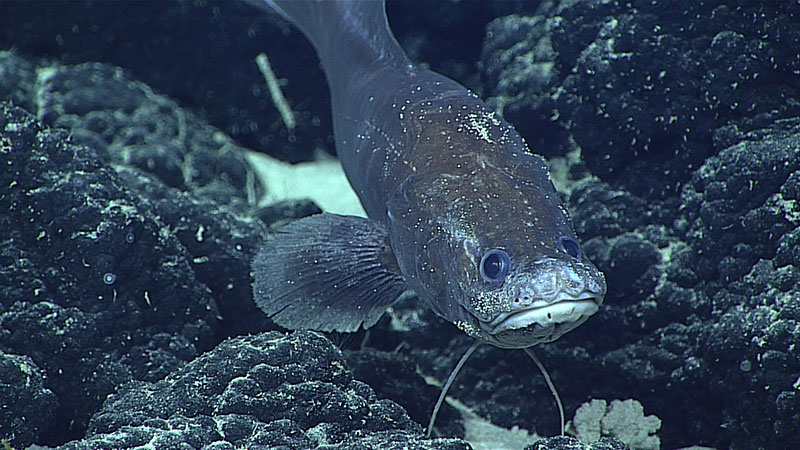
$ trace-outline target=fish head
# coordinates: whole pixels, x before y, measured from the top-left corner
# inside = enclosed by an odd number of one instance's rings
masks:
[[[563,248],[564,255],[541,255],[531,258],[515,244],[513,236],[507,236],[487,245],[473,245],[481,241],[464,242],[473,249],[472,258],[477,263],[471,267],[478,275],[467,279],[466,264],[461,264],[453,269],[462,271],[462,279],[450,294],[460,299],[459,305],[466,313],[464,322],[456,322],[457,326],[472,336],[502,348],[524,348],[555,340],[583,323],[599,309],[607,290],[603,274],[588,260],[574,237],[566,235],[556,237],[556,246]]]
[[[501,166],[484,162],[477,171],[430,173],[409,177],[393,198],[389,212],[394,252],[411,288],[427,301],[434,311],[472,337],[502,348],[524,348],[554,340],[583,323],[600,308],[607,290],[604,276],[587,257],[574,232],[567,212],[550,179],[543,161],[535,155],[527,155],[514,165]]]

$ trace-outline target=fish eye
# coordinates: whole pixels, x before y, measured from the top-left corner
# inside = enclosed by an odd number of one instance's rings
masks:
[[[580,244],[574,239],[566,236],[563,236],[558,239],[558,246],[561,250],[569,255],[574,258],[580,260],[581,258],[582,252]]]
[[[479,270],[484,281],[489,282],[499,282],[504,280],[510,271],[511,261],[510,257],[504,250],[498,249],[491,249],[484,254],[480,262]]]

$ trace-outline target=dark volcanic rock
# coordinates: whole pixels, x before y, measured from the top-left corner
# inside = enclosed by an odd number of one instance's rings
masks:
[[[0,150],[3,158],[2,185],[7,186],[0,197],[3,260],[11,262],[2,279],[4,311],[0,317],[0,345],[4,351],[27,355],[47,373],[47,385],[59,398],[55,429],[73,427],[77,433],[106,396],[117,385],[134,377],[161,376],[210,344],[217,313],[216,304],[191,273],[190,264],[176,240],[170,238],[152,205],[125,190],[114,170],[104,165],[91,149],[69,143],[66,132],[44,129],[27,112],[4,103],[0,108]],[[127,359],[148,359],[149,372],[135,374]]]
[[[616,1],[557,2],[534,17],[502,17],[489,25],[484,50],[486,92],[539,152],[552,156],[560,143],[552,137],[563,137],[566,129],[580,146],[588,170],[615,186],[622,186],[636,194],[652,194],[656,199],[673,195],[691,172],[713,153],[708,143],[718,126],[733,123],[745,131],[764,127],[774,120],[800,115],[800,92],[796,79],[800,64],[796,51],[800,30],[797,26],[800,10],[796,4],[775,3],[768,6],[750,2],[666,2],[634,4]]]
[[[796,228],[800,211],[791,193],[795,182],[789,176],[797,177],[800,155],[797,150],[800,143],[800,120],[783,120],[775,123],[773,128],[743,134],[737,143],[721,141],[727,145],[716,156],[709,158],[695,174],[682,193],[682,201],[688,226],[686,232],[689,243],[696,254],[692,268],[705,279],[723,278],[727,282],[743,278],[758,260],[774,258],[778,245],[778,238]]]
[[[800,6],[786,3],[764,5],[745,2],[639,3],[580,1],[544,5],[535,15],[502,17],[489,24],[483,54],[485,91],[538,152],[566,158],[568,174],[579,181],[569,181],[571,212],[589,255],[607,275],[610,291],[600,313],[574,332],[540,351],[551,369],[570,410],[585,398],[636,398],[665,422],[660,435],[666,448],[697,444],[729,448],[787,448],[800,431],[800,408],[798,400],[800,324],[797,319],[800,291],[798,182],[800,170],[800,93],[797,82]],[[485,414],[501,415],[507,403],[496,395],[468,391],[474,380],[463,381],[461,395],[485,406]],[[491,380],[510,369],[512,375],[484,391],[525,392],[529,387],[512,388],[514,366],[480,376]],[[508,408],[515,418],[543,410],[545,403],[535,408]]]
[[[309,159],[314,146],[330,146],[330,105],[325,101],[312,101],[327,96],[323,74],[316,67],[316,58],[309,44],[302,38],[276,15],[265,13],[241,2],[207,3],[182,0],[137,3],[95,2],[58,3],[46,0],[29,2],[3,2],[0,6],[0,48],[18,48],[26,53],[60,60],[69,65],[87,62],[102,62],[127,69],[150,86],[202,111],[207,120],[242,144],[296,161]],[[291,133],[283,123],[270,97],[264,80],[254,60],[262,52],[269,56],[277,77],[291,81],[282,88],[297,116],[297,126]]]
[[[39,368],[30,357],[8,354],[0,351],[0,397],[3,407],[0,411],[0,436],[12,436],[17,442],[32,442],[36,440],[42,430],[48,428],[50,422],[54,421],[55,412],[58,407],[58,400],[52,391],[44,386],[44,371]]]
[[[134,448],[147,444],[160,448],[201,448],[205,449],[274,448],[313,449],[318,447],[357,449],[467,449],[466,443],[452,439],[423,439],[421,427],[412,421],[401,407],[391,401],[378,400],[369,386],[354,379],[346,367],[340,352],[329,340],[314,332],[299,332],[289,335],[272,332],[253,336],[229,339],[157,383],[131,382],[110,397],[92,420],[86,439],[61,446],[61,450],[106,448],[110,444],[115,448]]]
[[[0,97],[72,132],[48,130],[23,111],[4,103],[0,117],[0,348],[4,381],[31,380],[27,390],[2,392],[2,402],[13,408],[0,425],[18,448],[33,442],[56,445],[82,436],[107,395],[130,381],[93,419],[89,438],[69,445],[99,446],[105,436],[121,447],[157,440],[166,444],[231,448],[233,442],[311,445],[324,439],[368,447],[387,445],[388,435],[423,446],[417,427],[384,396],[407,408],[423,424],[436,395],[420,374],[443,380],[471,341],[409,297],[357,341],[369,349],[346,352],[357,377],[367,379],[377,396],[344,369],[335,373],[310,360],[340,364],[340,355],[316,337],[266,335],[228,341],[214,353],[194,359],[226,338],[271,327],[250,301],[249,260],[271,223],[317,211],[312,203],[287,203],[256,210],[251,200],[260,192],[234,142],[157,91],[192,106],[238,142],[292,159],[306,159],[313,145],[330,146],[327,92],[312,49],[281,19],[236,2],[220,4],[181,0],[157,5],[120,6],[95,2],[0,2],[0,44],[18,51],[0,53]],[[636,399],[664,422],[659,433],[664,449],[698,445],[736,449],[793,447],[800,432],[800,100],[798,92],[800,7],[796,2],[631,2],[583,0],[577,1],[390,6],[390,18],[410,52],[480,92],[518,128],[535,151],[549,156],[587,254],[607,275],[610,290],[598,315],[559,341],[536,349],[563,397],[568,419],[588,399]],[[450,394],[498,426],[519,426],[548,436],[558,433],[558,414],[547,387],[525,354],[486,347],[477,350],[454,384]],[[276,114],[252,59],[265,50],[299,119],[292,137]],[[267,342],[291,343],[300,337],[313,344],[297,367],[273,370],[253,357],[274,358]],[[464,429],[456,413],[442,414],[436,431],[455,436]],[[473,69],[475,33],[485,33],[479,71]],[[554,437],[535,445],[574,449],[575,440]],[[169,401],[143,406],[136,393],[157,395]],[[320,406],[287,405],[288,394]],[[364,419],[364,435],[342,414]],[[297,374],[297,382],[285,382],[276,372]],[[487,25],[485,15],[512,13]],[[179,404],[197,415],[181,414]]]
[[[107,394],[126,381],[134,379],[157,380],[211,346],[225,325],[219,322],[220,310],[230,319],[241,319],[236,329],[263,329],[267,324],[247,301],[231,301],[249,295],[249,260],[253,245],[265,228],[260,222],[245,221],[221,209],[217,204],[172,190],[141,172],[121,167],[118,172],[103,162],[92,149],[72,143],[65,131],[45,129],[23,110],[3,103],[0,109],[0,151],[3,160],[0,226],[3,263],[0,350],[28,356],[45,373],[46,385],[57,397],[44,411],[55,411],[54,420],[44,424],[30,423],[41,430],[37,441],[58,443],[68,436],[80,436],[90,416],[97,410]]]
[[[586,444],[574,438],[561,436],[563,437],[556,437],[543,439],[525,448],[525,450],[623,450],[629,448],[618,440],[608,438],[602,438],[596,442],[591,444]]]
[[[70,66],[41,62],[35,64],[10,52],[0,55],[0,68],[4,75],[0,84],[0,93],[9,92],[9,98],[37,113],[39,119],[50,126],[68,129],[73,142],[91,147],[103,162],[135,167],[156,177],[165,185],[204,196],[223,204],[239,203],[255,204],[263,191],[241,149],[229,138],[177,105],[174,101],[156,93],[148,86],[131,78],[128,73],[118,67],[97,63],[88,63]]]

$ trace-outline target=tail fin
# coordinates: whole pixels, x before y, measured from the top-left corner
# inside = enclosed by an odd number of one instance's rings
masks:
[[[356,71],[373,68],[377,65],[386,65],[396,67],[406,67],[411,63],[394,37],[389,27],[383,1],[357,0],[247,0],[253,4],[268,5],[300,29],[316,49],[332,89],[344,81]]]

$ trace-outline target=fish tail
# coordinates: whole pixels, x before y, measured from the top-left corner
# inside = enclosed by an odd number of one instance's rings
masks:
[[[407,67],[412,63],[397,42],[388,25],[384,1],[299,0],[248,0],[254,4],[267,5],[300,29],[311,42],[318,54],[331,87],[343,85],[355,73],[368,73],[374,70],[377,65],[385,65],[393,67]]]

